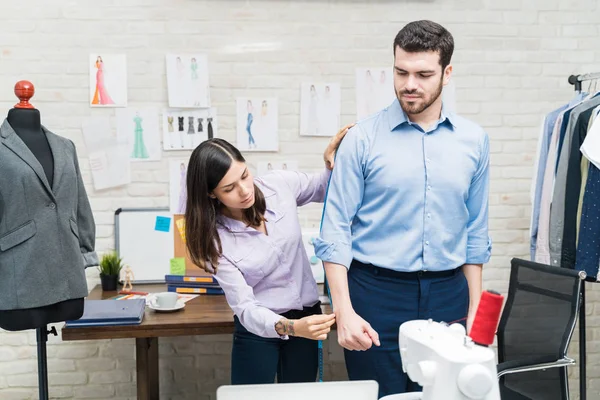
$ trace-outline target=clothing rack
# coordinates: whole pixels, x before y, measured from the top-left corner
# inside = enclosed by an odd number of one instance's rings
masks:
[[[569,76],[568,81],[571,84],[575,86],[575,91],[581,92],[582,88],[582,84],[580,84],[584,81],[588,81],[599,80],[600,78],[600,72],[596,73],[592,73],[579,75],[573,75]]]
[[[585,279],[581,286],[581,304],[579,314],[579,335],[580,369],[580,400],[586,400],[586,392],[587,390],[586,385],[587,381],[586,374],[586,318],[585,305],[586,301],[585,290]],[[592,73],[577,75],[572,75],[568,77],[568,82],[573,85],[576,92],[582,92],[582,82],[600,80],[600,72],[596,73]]]

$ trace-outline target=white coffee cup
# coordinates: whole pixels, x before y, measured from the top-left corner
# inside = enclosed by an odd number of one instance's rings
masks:
[[[178,297],[177,293],[171,292],[163,292],[155,295],[152,301],[152,305],[157,308],[161,308],[166,309],[175,307],[177,303]]]

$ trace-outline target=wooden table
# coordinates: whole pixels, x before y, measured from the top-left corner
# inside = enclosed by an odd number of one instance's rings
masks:
[[[137,398],[141,400],[159,400],[158,337],[222,334],[232,334],[234,326],[233,313],[223,295],[201,295],[189,301],[183,309],[172,313],[162,313],[153,311],[147,307],[142,324],[130,326],[68,327],[62,329],[62,341],[132,338],[136,339]],[[99,284],[90,293],[87,299],[92,300],[106,299],[116,296],[117,292],[113,291],[103,292]],[[133,291],[139,291],[153,293],[166,291],[166,284],[136,285]],[[324,312],[331,312],[330,306],[324,306]]]

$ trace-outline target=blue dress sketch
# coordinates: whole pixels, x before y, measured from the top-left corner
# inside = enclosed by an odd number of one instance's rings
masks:
[[[251,131],[251,126],[253,122],[253,117],[252,113],[249,112],[248,114],[247,121],[246,130],[248,134],[248,145],[250,148],[253,144],[256,148],[256,144]]]
[[[142,119],[139,115],[137,112],[133,120],[135,124],[134,139],[134,147],[130,158],[141,159],[145,159],[149,158],[148,152],[144,143],[142,123]]]

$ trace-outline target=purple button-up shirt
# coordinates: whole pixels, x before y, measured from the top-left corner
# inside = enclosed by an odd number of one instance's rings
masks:
[[[275,325],[282,317],[278,314],[291,310],[300,310],[305,307],[314,305],[319,299],[317,287],[303,243],[297,208],[310,202],[323,202],[330,173],[329,169],[319,174],[308,174],[289,171],[276,171],[255,179],[255,183],[263,193],[266,201],[266,235],[240,221],[220,215],[218,219],[218,230],[223,250],[215,277],[224,291],[228,303],[244,327],[249,331],[261,337],[280,337],[275,329]]]

